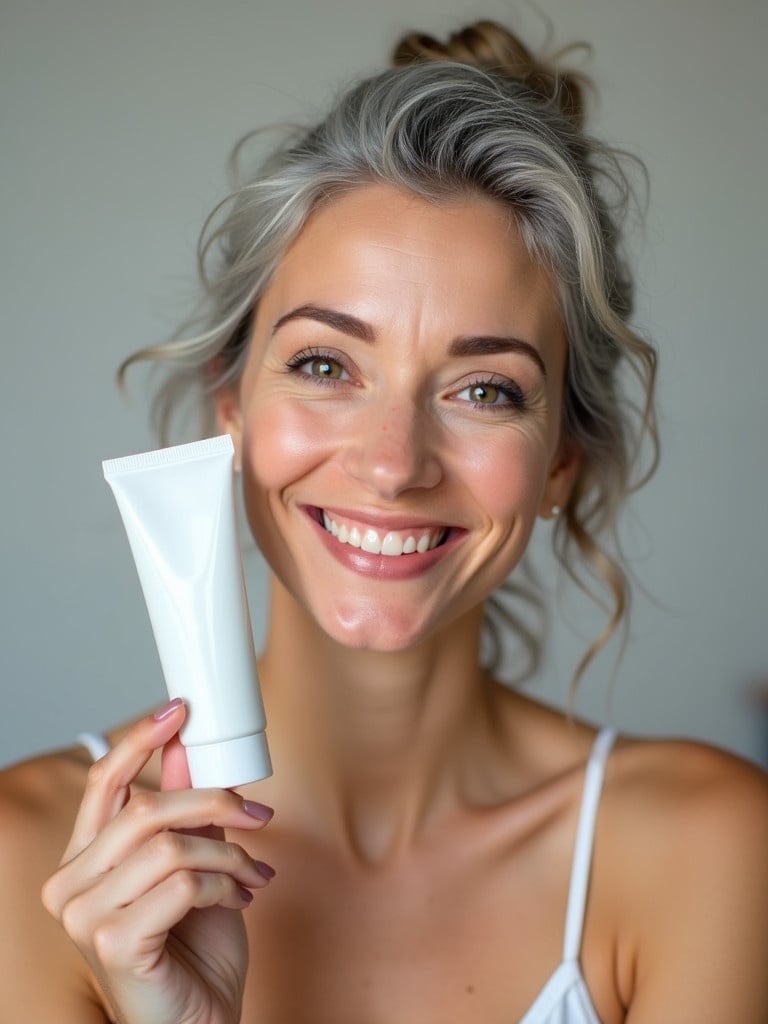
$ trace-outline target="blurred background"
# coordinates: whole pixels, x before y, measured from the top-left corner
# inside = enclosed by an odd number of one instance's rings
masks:
[[[766,125],[768,7],[763,0],[539,0],[535,3],[457,0],[321,0],[130,0],[4,0],[0,6],[0,195],[3,229],[0,241],[2,502],[0,562],[0,765],[73,741],[81,729],[104,729],[165,699],[159,663],[122,524],[101,472],[101,460],[157,446],[148,425],[146,388],[139,373],[127,402],[119,397],[113,379],[118,362],[137,347],[166,338],[194,300],[194,246],[204,216],[227,191],[226,157],[237,138],[259,125],[317,118],[339,86],[382,67],[398,35],[413,28],[442,35],[482,16],[504,21],[536,48],[587,40],[593,54],[578,61],[597,83],[590,126],[599,134],[643,159],[652,184],[646,223],[633,222],[630,248],[638,273],[636,326],[659,345],[663,456],[658,473],[629,509],[624,540],[639,581],[628,648],[612,683],[615,648],[602,654],[577,691],[575,713],[634,732],[702,738],[765,764],[768,759],[768,549],[767,540],[768,348],[765,329],[768,135]],[[548,658],[527,691],[545,701],[564,705],[574,665],[602,622],[585,600],[566,588],[553,607]],[[265,570],[251,544],[245,554],[257,642],[261,639]],[[534,556],[554,597],[559,589],[543,525]]]

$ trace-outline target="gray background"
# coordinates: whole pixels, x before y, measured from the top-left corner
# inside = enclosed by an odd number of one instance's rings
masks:
[[[599,88],[592,126],[646,161],[652,184],[649,216],[632,234],[639,286],[636,323],[659,343],[664,454],[659,474],[632,505],[625,536],[634,567],[647,591],[637,594],[632,636],[607,709],[612,656],[603,656],[580,688],[576,711],[638,732],[698,736],[763,761],[768,736],[754,692],[768,677],[766,474],[768,348],[765,343],[766,129],[768,6],[761,0],[542,0],[539,5],[461,0],[390,0],[385,4],[332,0],[216,0],[4,0],[0,12],[2,362],[0,369],[2,432],[1,674],[0,763],[71,741],[81,728],[104,728],[161,700],[163,689],[151,633],[117,510],[101,476],[100,460],[153,447],[140,375],[129,402],[119,399],[112,381],[117,362],[137,346],[164,338],[187,310],[194,279],[193,247],[202,218],[226,190],[225,160],[233,141],[256,125],[319,113],[339,83],[380,67],[398,33],[413,27],[441,33],[482,15],[508,21],[537,45],[552,22],[555,44],[585,38],[595,49],[587,66]],[[553,622],[551,655],[531,692],[559,704],[583,644],[599,624],[582,600],[566,595]],[[263,570],[253,550],[247,556],[257,638],[262,634]],[[544,536],[537,544],[539,564],[551,576]]]

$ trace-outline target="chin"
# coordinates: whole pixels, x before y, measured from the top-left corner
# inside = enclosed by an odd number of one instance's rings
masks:
[[[322,616],[317,618],[318,624],[331,639],[346,648],[382,653],[396,653],[410,650],[427,638],[431,631],[428,621],[414,621],[412,616],[407,617],[396,609],[382,609],[381,603],[369,605],[358,605],[336,610],[335,615],[326,610]]]

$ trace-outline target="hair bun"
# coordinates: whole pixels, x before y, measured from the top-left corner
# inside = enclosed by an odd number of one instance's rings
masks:
[[[571,71],[564,72],[555,67],[555,61],[575,47],[570,45],[547,59],[537,59],[521,40],[507,29],[492,21],[481,20],[453,34],[443,43],[429,35],[415,32],[405,35],[394,48],[391,60],[396,67],[426,61],[449,61],[471,65],[491,71],[520,82],[539,96],[558,105],[563,115],[581,125],[584,110],[583,93],[588,81],[581,73]]]

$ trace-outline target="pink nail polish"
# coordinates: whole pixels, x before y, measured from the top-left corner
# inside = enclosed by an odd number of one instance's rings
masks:
[[[275,876],[275,870],[269,865],[263,862],[255,861],[254,866],[258,873],[262,875],[265,879],[270,880]]]
[[[183,703],[182,698],[175,698],[152,714],[155,721],[161,721],[173,714]]]
[[[248,890],[242,886],[238,886],[239,893],[244,902],[250,904],[254,898],[253,893]]]
[[[268,822],[274,816],[274,810],[268,806],[245,799],[243,801],[243,809],[249,816],[254,818],[263,822]]]

